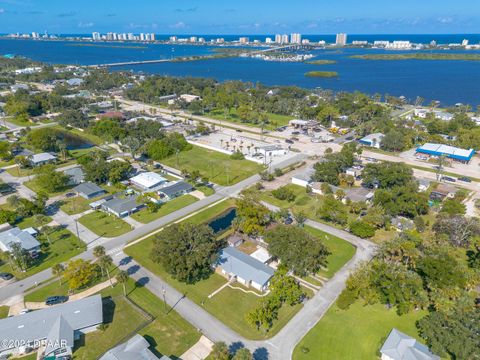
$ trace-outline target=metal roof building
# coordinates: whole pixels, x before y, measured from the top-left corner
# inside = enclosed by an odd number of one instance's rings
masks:
[[[5,340],[0,343],[0,354],[4,354],[17,353],[20,349],[14,346],[18,344],[26,344],[30,343],[33,348],[38,347],[43,340],[46,344],[46,348],[45,357],[53,352],[66,351],[71,351],[74,339],[82,333],[85,333],[96,329],[96,326],[103,322],[103,316],[102,299],[100,295],[95,295],[83,299],[58,305],[16,316],[6,318],[0,321],[0,339]]]
[[[149,349],[150,345],[144,337],[138,334],[137,334],[127,341],[111,349],[102,356],[99,360],[158,360],[158,359]],[[160,360],[168,360],[171,358],[164,356]]]
[[[20,243],[23,249],[30,252],[39,250],[40,244],[29,232],[21,230],[17,226],[0,233],[0,250],[4,252],[11,251],[11,243]]]
[[[218,266],[224,275],[226,275],[230,278],[235,277],[237,281],[247,286],[251,286],[261,291],[266,290],[269,281],[274,273],[274,269],[266,265],[260,261],[230,246],[221,250],[218,262]]]
[[[401,332],[394,328],[391,332],[380,350],[382,355],[381,360],[440,360],[440,357],[431,353],[428,347],[420,343],[415,339]]]
[[[146,190],[151,189],[163,183],[167,182],[167,180],[163,177],[157,173],[151,172],[145,172],[137,175],[131,178],[130,177],[130,182],[134,185]]]
[[[475,150],[471,149],[466,150],[451,146],[442,144],[427,143],[415,149],[417,152],[429,155],[436,156],[445,156],[449,158],[463,162],[469,162],[475,154]]]

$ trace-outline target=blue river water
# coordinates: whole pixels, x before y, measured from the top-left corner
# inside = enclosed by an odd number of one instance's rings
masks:
[[[458,102],[467,103],[473,106],[480,104],[480,61],[401,60],[397,61],[382,61],[351,59],[351,55],[378,53],[399,53],[376,49],[352,49],[330,50],[311,50],[317,59],[330,59],[338,62],[331,65],[311,65],[303,63],[271,62],[248,58],[216,59],[201,61],[148,64],[120,67],[115,67],[114,70],[125,70],[174,76],[212,77],[220,81],[231,80],[239,80],[263,83],[267,85],[294,85],[307,88],[315,88],[319,87],[336,91],[360,91],[372,94],[376,93],[404,96],[411,100],[421,95],[427,102],[438,99],[442,105],[451,105]],[[167,59],[180,56],[211,54],[215,47],[206,46],[148,44],[113,44],[109,47],[83,46],[89,44],[58,41],[13,40],[0,39],[0,54],[16,54],[44,62],[86,65],[140,60]],[[429,42],[434,39],[439,43],[461,42],[462,38],[468,38],[471,43],[478,43],[480,39],[479,35],[410,35],[406,37],[392,36],[365,36],[357,35],[358,39],[370,40],[383,39],[390,40],[405,39],[417,42]],[[313,70],[335,71],[339,74],[338,78],[308,78],[303,74]],[[309,36],[313,41],[322,38],[332,41],[328,36]],[[480,51],[465,51],[469,53],[480,54]]]

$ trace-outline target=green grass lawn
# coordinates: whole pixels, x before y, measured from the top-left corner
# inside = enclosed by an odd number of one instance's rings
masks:
[[[215,190],[211,187],[203,185],[197,185],[196,187],[195,185],[195,190],[201,191],[205,196],[209,196],[214,194],[215,192]]]
[[[29,176],[33,174],[33,169],[31,168],[22,168],[17,165],[17,166],[6,169],[7,172],[11,175],[15,177],[22,177]]]
[[[295,201],[291,202],[284,200],[280,200],[274,197],[270,191],[261,192],[260,198],[265,201],[275,206],[282,208],[291,208],[297,206],[304,206],[309,203],[314,201],[315,197],[306,193],[306,189],[301,186],[293,184],[288,184],[283,187],[293,192],[296,196]]]
[[[129,224],[113,215],[108,214],[100,211],[96,211],[89,214],[82,216],[78,221],[83,225],[99,236],[108,237],[114,237],[119,236],[128,232],[132,230]]]
[[[78,196],[74,196],[76,197],[68,198],[61,200],[62,204],[60,207],[60,209],[69,215],[72,215],[81,213],[90,209],[89,205],[90,203],[95,201],[95,199],[86,199],[82,197]]]
[[[340,310],[334,304],[319,322],[302,340],[294,350],[293,359],[298,360],[308,359],[317,360],[343,359],[372,360],[378,359],[378,352],[389,333],[394,327],[403,332],[420,340],[415,324],[417,320],[426,315],[426,311],[415,311],[403,316],[398,316],[394,309],[388,310],[382,304],[364,306],[359,300],[347,310]]]
[[[231,185],[236,183],[262,171],[264,166],[247,160],[232,160],[228,155],[215,151],[196,146],[189,150],[178,153],[178,163],[175,155],[162,160],[162,163],[177,169],[181,170],[185,169],[190,172],[194,170],[200,171],[201,175],[209,178],[209,180],[220,185]]]
[[[331,253],[327,258],[328,265],[326,269],[322,269],[319,273],[319,275],[330,278],[348,262],[352,258],[356,251],[354,246],[348,242],[342,239],[326,233],[320,230],[310,227],[306,226],[305,230],[321,240],[329,249]]]
[[[0,306],[0,319],[3,319],[8,317],[9,310],[9,306]]]
[[[58,263],[62,263],[79,254],[85,250],[85,244],[69,231],[66,229],[58,229],[51,234],[50,237],[51,244],[49,245],[45,237],[43,239],[47,247],[43,250],[41,252],[39,256],[31,267],[25,272],[14,270],[13,273],[17,279],[22,279],[49,268]],[[4,263],[0,268],[0,272],[12,272],[9,263]]]
[[[38,193],[42,192],[46,193],[51,196],[55,196],[63,194],[73,187],[70,186],[66,187],[58,191],[53,192],[49,192],[39,185],[35,178],[33,179],[28,181],[24,182],[24,185],[33,191],[38,194]]]
[[[224,110],[218,109],[211,111],[205,115],[213,119],[232,122],[236,123],[240,123],[243,125],[254,127],[259,127],[259,124],[244,122],[240,119],[237,113],[236,109],[232,108],[229,115],[225,118]],[[265,127],[265,129],[274,129],[280,126],[288,125],[290,120],[295,118],[292,116],[282,115],[270,113],[267,113],[268,118],[269,122]]]
[[[146,208],[143,209],[130,216],[141,223],[147,223],[159,218],[167,215],[182,208],[191,204],[195,203],[198,199],[188,194],[174,199],[162,205],[159,210],[155,212],[151,212]]]

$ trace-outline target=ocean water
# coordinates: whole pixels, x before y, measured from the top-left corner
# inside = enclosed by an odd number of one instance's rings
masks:
[[[376,53],[398,53],[375,49],[341,49],[339,50],[315,50],[310,52],[318,59],[331,59],[338,63],[330,65],[312,65],[301,63],[267,62],[257,59],[243,58],[216,59],[201,61],[148,64],[112,68],[116,70],[130,70],[139,72],[177,76],[211,77],[220,81],[231,80],[239,80],[263,83],[269,85],[294,85],[309,88],[322,88],[337,91],[360,91],[372,94],[376,93],[403,96],[413,100],[419,95],[428,101],[437,100],[446,106],[461,102],[475,106],[480,104],[480,61],[436,61],[419,60],[379,61],[352,59],[352,55]],[[61,41],[12,40],[0,39],[0,55],[11,53],[50,63],[59,63],[87,65],[140,60],[167,59],[178,56],[203,55],[212,53],[216,47],[208,46],[145,44],[127,44],[123,47],[119,44],[112,43],[110,47],[82,46],[87,44]],[[479,43],[480,35],[351,35],[349,41],[353,39],[373,41],[378,40],[409,40],[413,42],[429,42],[434,39],[439,43],[461,42],[465,37],[472,43]],[[303,74],[313,70],[335,71],[339,73],[338,78],[308,78]],[[334,41],[326,36],[306,36],[312,40],[321,39]],[[479,50],[465,52],[480,54]],[[251,39],[264,37],[249,36]],[[460,53],[465,51],[454,51]]]

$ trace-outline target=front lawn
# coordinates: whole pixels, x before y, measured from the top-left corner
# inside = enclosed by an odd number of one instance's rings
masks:
[[[415,325],[416,321],[426,315],[426,311],[415,311],[403,316],[398,316],[394,309],[388,310],[385,306],[380,304],[364,306],[359,300],[347,310],[341,310],[334,304],[320,321],[302,340],[294,350],[293,359],[298,360],[309,359],[316,360],[345,359],[368,360],[378,359],[378,352],[390,331],[395,328],[421,341]]]
[[[3,319],[8,317],[9,310],[9,306],[0,306],[0,319]]]
[[[86,199],[82,197],[78,196],[74,196],[76,197],[66,198],[61,200],[61,204],[60,209],[69,215],[72,215],[81,213],[90,209],[89,203],[90,205],[90,203],[95,201],[95,199]]]
[[[236,183],[262,171],[264,168],[263,166],[254,162],[246,160],[232,160],[229,155],[197,146],[193,146],[192,150],[183,151],[178,154],[178,162],[176,154],[161,161],[166,165],[181,170],[185,169],[189,172],[196,170],[200,171],[201,176],[206,176],[211,181],[220,185],[231,185]]]
[[[122,235],[132,230],[130,225],[121,219],[113,215],[108,214],[100,211],[96,211],[85,215],[81,217],[78,221],[83,225],[96,234],[103,237],[114,237]]]
[[[25,278],[51,267],[58,263],[62,263],[83,252],[86,248],[85,244],[74,235],[68,229],[57,228],[53,233],[49,235],[51,243],[50,245],[44,235],[40,235],[43,243],[42,250],[39,256],[28,270],[24,272],[18,270],[14,270],[13,273],[17,279]],[[4,263],[0,268],[0,272],[12,272],[9,263]]]
[[[162,217],[196,202],[198,199],[192,196],[187,194],[162,204],[160,208],[155,212],[151,212],[147,207],[131,215],[132,218],[142,223],[147,223]]]
[[[319,273],[319,275],[330,278],[348,262],[352,258],[356,251],[355,247],[347,241],[314,228],[307,226],[306,225],[305,230],[321,240],[329,249],[331,253],[327,258],[327,262],[328,264],[326,269],[322,269]]]
[[[57,196],[63,194],[68,191],[71,187],[72,186],[67,186],[58,191],[52,192],[50,192],[46,190],[41,186],[40,186],[36,180],[37,179],[34,179],[24,182],[24,185],[33,191],[37,194],[42,192],[47,194],[52,197]]]

